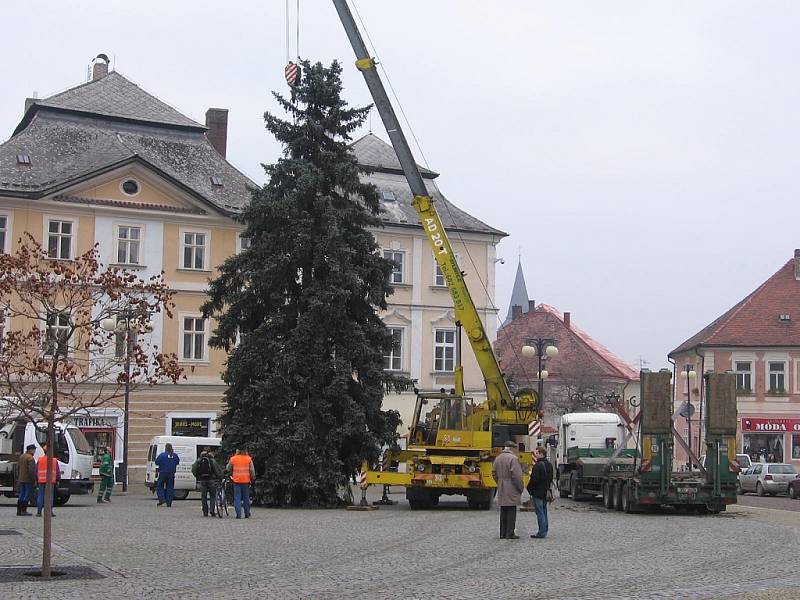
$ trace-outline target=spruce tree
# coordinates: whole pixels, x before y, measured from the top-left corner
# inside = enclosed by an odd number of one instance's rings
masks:
[[[219,277],[213,280],[203,314],[216,317],[219,323],[209,344],[230,351],[223,378],[227,386],[221,420],[224,453],[243,447],[249,451],[257,469],[254,501],[275,506],[331,506],[341,503],[340,493],[364,460],[376,460],[381,446],[393,442],[400,416],[394,411],[381,411],[384,380],[382,356],[392,340],[376,311],[386,307],[392,264],[381,257],[370,229],[381,226],[377,188],[360,180],[363,171],[347,146],[351,133],[364,122],[370,108],[349,108],[342,98],[341,67],[336,61],[330,67],[302,62],[303,79],[288,98],[272,93],[291,119],[265,114],[266,127],[284,147],[283,158],[265,168],[269,183],[253,191],[251,203],[241,216],[250,247],[223,262]]]

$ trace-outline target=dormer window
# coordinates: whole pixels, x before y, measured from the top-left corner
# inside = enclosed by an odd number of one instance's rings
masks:
[[[790,314],[780,314],[779,316],[779,320],[783,322],[787,322],[791,321],[791,317]]]
[[[381,194],[382,198],[383,201],[388,202],[395,202],[396,198],[394,192],[389,190],[382,190]]]
[[[16,156],[17,162],[19,165],[23,165],[30,166],[31,164],[31,160],[29,155],[25,154],[19,154]]]
[[[217,176],[211,176],[210,179],[212,185],[218,187],[222,187],[223,183],[221,178]]]

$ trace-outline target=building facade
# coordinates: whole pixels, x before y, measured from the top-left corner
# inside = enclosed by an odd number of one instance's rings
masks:
[[[692,413],[689,418],[678,416],[675,427],[691,445],[697,455],[705,454],[702,426],[705,391],[701,375],[710,372],[736,372],[738,418],[737,452],[748,454],[754,462],[785,462],[800,467],[800,323],[800,250],[795,250],[793,257],[759,287],[725,313],[670,352],[669,357],[675,362],[675,412]],[[676,460],[687,461],[686,454],[677,447]],[[686,376],[690,372],[697,373],[693,378]]]
[[[216,266],[248,244],[235,217],[249,201],[252,181],[227,162],[227,109],[208,109],[204,125],[196,122],[146,92],[98,58],[89,81],[46,99],[26,99],[24,116],[9,140],[0,146],[0,250],[13,253],[25,231],[51,251],[52,260],[70,260],[97,245],[102,263],[133,270],[144,279],[161,273],[175,294],[173,318],[153,314],[146,342],[178,355],[187,377],[179,383],[136,389],[131,397],[129,417],[130,481],[142,481],[149,442],[154,435],[216,436],[224,386],[220,377],[227,355],[207,345],[214,324],[200,315],[208,280],[216,275]],[[395,291],[383,316],[397,342],[385,360],[386,368],[415,380],[418,387],[428,389],[452,385],[455,356],[452,302],[434,265],[432,253],[411,205],[410,192],[390,146],[371,134],[352,144],[359,161],[373,170],[369,178],[381,191],[385,228],[374,232],[384,255],[399,264],[391,278]],[[434,181],[437,174],[425,169],[424,176],[452,235],[455,250],[469,258],[468,276],[485,284],[471,288],[491,290],[475,298],[491,334],[496,331],[496,314],[492,309],[495,245],[505,235],[457,209],[442,196]],[[92,443],[111,447],[117,464],[122,458],[123,406],[118,402],[74,419]],[[414,406],[412,390],[387,392],[386,407],[399,409],[407,423]],[[477,391],[483,382],[467,356],[468,387]],[[6,332],[23,324],[5,323]]]

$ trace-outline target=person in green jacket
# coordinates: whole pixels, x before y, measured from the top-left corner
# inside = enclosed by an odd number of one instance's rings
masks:
[[[113,458],[107,448],[101,448],[102,455],[99,468],[100,481],[99,490],[97,498],[97,503],[105,502],[110,503],[110,499],[112,492],[114,481],[114,465]]]

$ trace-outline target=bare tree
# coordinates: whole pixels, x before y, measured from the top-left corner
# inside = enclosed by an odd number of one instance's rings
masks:
[[[113,402],[133,387],[167,381],[176,382],[183,375],[175,354],[162,353],[158,347],[126,334],[122,341],[126,344],[124,361],[119,355],[119,332],[104,330],[102,324],[125,315],[125,329],[147,333],[149,317],[160,312],[171,318],[172,294],[160,275],[145,281],[132,271],[101,266],[96,247],[71,261],[54,260],[27,232],[15,253],[0,255],[0,322],[10,322],[12,326],[0,336],[0,384],[4,397],[0,416],[22,418],[36,425],[47,423],[47,473],[46,498],[53,498],[52,470],[55,423]],[[50,577],[52,531],[50,510],[45,510],[43,522],[42,578]]]
[[[553,387],[548,391],[547,398],[548,404],[553,408],[552,412],[559,415],[574,412],[581,412],[606,411],[612,407],[612,403],[607,397],[613,392],[619,393],[619,386],[609,381],[587,360],[575,360],[566,365],[564,369],[558,373],[558,382],[553,381]]]

